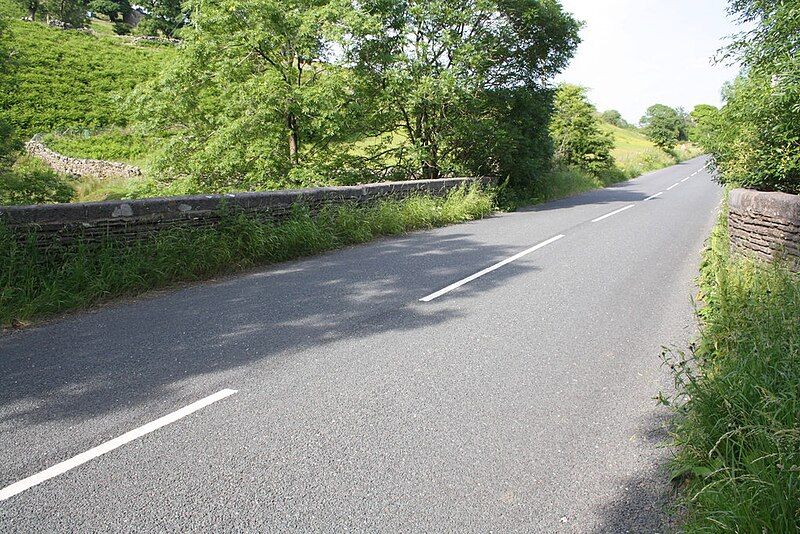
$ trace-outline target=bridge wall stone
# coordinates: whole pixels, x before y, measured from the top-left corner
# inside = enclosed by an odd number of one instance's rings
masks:
[[[228,194],[152,198],[135,200],[0,207],[0,221],[8,227],[17,238],[24,239],[32,232],[36,233],[38,246],[46,247],[55,243],[68,244],[78,241],[87,243],[98,242],[110,239],[129,242],[145,239],[167,229],[179,227],[213,227],[218,224],[225,209],[240,213],[259,220],[277,222],[286,219],[298,203],[304,205],[316,213],[324,206],[346,203],[365,204],[385,198],[402,198],[417,194],[444,195],[453,189],[475,183],[489,185],[493,183],[492,178],[452,178],[435,180],[416,180],[349,186]]]
[[[800,272],[800,196],[777,192],[764,192],[746,189],[734,189],[729,194],[729,211],[728,218],[730,243],[733,250],[755,256],[767,261],[782,260],[795,270]]]

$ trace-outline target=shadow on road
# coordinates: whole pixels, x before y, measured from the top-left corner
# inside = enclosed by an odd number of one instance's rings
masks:
[[[23,428],[26,423],[81,420],[156,401],[172,406],[173,385],[197,375],[211,375],[267,359],[290,360],[284,356],[346,339],[354,343],[363,337],[390,331],[401,333],[458,318],[460,312],[452,304],[465,296],[503,283],[507,278],[536,269],[529,266],[501,269],[447,297],[447,306],[419,304],[418,299],[482,268],[519,251],[515,248],[482,244],[456,226],[444,231],[419,232],[401,237],[382,240],[304,260],[266,267],[219,281],[166,292],[99,310],[79,314],[0,339],[0,428]]]
[[[594,531],[598,533],[665,533],[675,531],[677,521],[671,512],[675,511],[675,488],[671,482],[667,463],[671,453],[667,445],[669,441],[668,429],[671,417],[665,409],[659,409],[645,420],[638,435],[643,438],[643,448],[652,449],[662,447],[661,462],[639,471],[633,476],[618,481],[617,485],[622,488],[621,496],[600,511],[601,525]]]

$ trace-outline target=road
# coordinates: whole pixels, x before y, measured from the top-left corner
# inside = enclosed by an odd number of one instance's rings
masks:
[[[722,194],[699,158],[614,187],[475,222],[396,237],[72,315],[0,338],[0,509],[0,531],[131,531],[154,530],[664,532],[670,487],[663,465],[670,452],[662,446],[666,414],[652,398],[669,383],[659,359],[662,345],[685,346],[694,334],[693,286],[704,241],[713,224]]]

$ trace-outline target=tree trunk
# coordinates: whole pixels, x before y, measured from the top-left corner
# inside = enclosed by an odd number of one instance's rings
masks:
[[[293,165],[297,165],[299,162],[299,127],[297,117],[292,113],[287,114],[287,126],[289,130],[289,150],[290,160]]]
[[[37,13],[38,4],[36,3],[29,3],[29,7],[28,9],[29,15],[32,21],[35,21],[36,11]]]

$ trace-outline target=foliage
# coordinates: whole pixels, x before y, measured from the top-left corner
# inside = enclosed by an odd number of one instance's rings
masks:
[[[0,170],[0,204],[9,205],[17,205],[38,204],[56,202],[69,202],[74,194],[74,190],[66,177],[55,172],[38,159],[31,157],[22,157],[11,168],[5,171]]]
[[[114,34],[123,36],[126,35],[130,35],[133,31],[133,26],[124,22],[118,21],[113,23],[113,30]]]
[[[17,152],[21,149],[21,143],[18,136],[7,119],[7,114],[5,110],[0,107],[0,174],[7,172],[16,157]],[[0,13],[0,71],[6,70],[9,66],[9,52],[4,38],[7,28],[3,13]]]
[[[566,84],[560,86],[555,96],[554,109],[549,128],[555,148],[555,159],[562,165],[572,165],[596,173],[613,166],[614,162],[611,152],[614,145],[613,137],[603,130],[595,109],[586,96],[586,88]]]
[[[644,132],[651,141],[657,146],[667,151],[672,150],[680,139],[685,122],[677,110],[662,104],[656,104],[649,107],[640,121]]]
[[[620,112],[612,109],[604,111],[601,115],[601,119],[605,122],[614,126],[621,128],[630,128],[633,126],[627,122],[622,116]]]
[[[45,0],[44,5],[46,12],[51,19],[56,19],[65,23],[74,28],[78,28],[84,26],[87,21],[87,15],[88,9],[86,0]]]
[[[321,180],[312,172],[303,172],[312,162],[337,162],[332,143],[354,136],[359,117],[352,73],[327,62],[330,44],[325,38],[332,22],[343,16],[332,3],[318,0],[299,0],[289,3],[277,0],[248,0],[191,4],[193,25],[184,33],[185,43],[177,60],[136,101],[144,122],[151,131],[170,131],[174,133],[156,163],[156,170],[166,179],[190,177],[207,190],[313,185]]]
[[[118,22],[120,18],[131,12],[132,9],[129,0],[90,0],[88,3],[88,8],[90,11],[100,13],[106,15],[112,23]]]
[[[44,135],[42,140],[45,145],[55,151],[71,157],[117,161],[140,165],[145,163],[147,154],[153,150],[155,145],[159,142],[158,138],[146,136],[135,130],[114,128],[92,132],[84,129],[74,133],[70,132]]]
[[[741,60],[744,66],[743,75],[724,89],[725,104],[721,110],[713,135],[703,140],[704,146],[714,157],[723,181],[757,189],[800,193],[800,121],[796,120],[800,113],[800,6],[795,2],[766,2],[762,0],[732,0],[729,11],[753,29],[742,33],[725,52],[725,58]]]
[[[39,14],[41,19],[41,15],[45,12],[45,0],[16,0],[16,3],[25,10],[28,16],[32,21],[36,21],[36,15]]]
[[[678,414],[674,437],[680,451],[674,462],[675,477],[688,479],[684,501],[688,512],[684,529],[689,532],[795,532],[800,529],[800,331],[800,277],[779,266],[768,266],[753,260],[733,257],[729,254],[727,230],[723,213],[705,254],[701,277],[701,295],[707,306],[701,310],[702,332],[698,347],[693,355],[667,355],[667,361],[675,376],[677,396],[671,400]]]
[[[555,0],[471,1],[432,0],[425,2],[410,0],[368,0],[359,4],[358,16],[350,21],[343,44],[348,59],[373,93],[377,114],[373,136],[403,130],[405,142],[400,147],[379,147],[373,158],[381,151],[390,154],[391,166],[402,168],[406,175],[435,178],[449,171],[458,171],[460,162],[476,159],[474,154],[489,151],[482,143],[490,141],[490,137],[474,137],[474,131],[492,131],[499,120],[492,99],[499,94],[506,96],[514,88],[536,91],[564,67],[577,46],[579,25]]]
[[[181,0],[137,0],[136,4],[142,6],[148,15],[140,23],[138,27],[139,31],[149,35],[162,35],[168,37],[175,37],[177,32],[187,24],[188,20],[188,10],[184,10]],[[200,5],[201,1],[196,4]]]
[[[719,109],[714,106],[706,104],[701,104],[696,106],[690,114],[692,125],[688,131],[690,140],[703,146],[709,145],[717,131],[721,127]]]
[[[180,281],[191,281],[259,264],[283,261],[351,244],[365,242],[377,236],[396,234],[414,229],[427,228],[483,217],[493,211],[494,201],[492,194],[477,187],[452,191],[446,197],[416,196],[401,200],[385,200],[366,206],[348,204],[328,207],[316,215],[299,205],[287,221],[277,224],[260,222],[235,213],[225,213],[218,229],[185,228],[162,232],[156,238],[130,245],[109,241],[96,246],[82,243],[69,247],[37,248],[35,234],[21,244],[0,224],[0,324],[7,325],[13,322],[89,305],[114,296],[138,293]]]
[[[127,124],[130,112],[119,100],[138,83],[154,76],[174,51],[169,47],[157,46],[132,46],[112,37],[100,38],[82,32],[64,31],[49,28],[41,24],[10,20],[7,34],[0,35],[0,44],[10,49],[14,59],[9,68],[0,70],[0,108],[5,112],[7,122],[24,138],[34,134],[74,128],[83,129],[94,129],[113,124]]]
[[[473,175],[491,175],[507,181],[511,187],[526,187],[541,179],[550,170],[553,149],[549,131],[541,126],[547,123],[552,112],[552,91],[521,87],[489,92],[485,95],[483,120],[477,121],[468,120],[459,125],[460,136],[451,139],[454,152],[461,155],[461,171]]]

